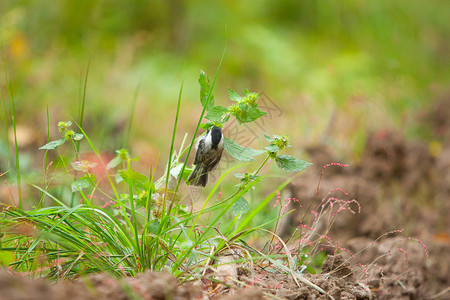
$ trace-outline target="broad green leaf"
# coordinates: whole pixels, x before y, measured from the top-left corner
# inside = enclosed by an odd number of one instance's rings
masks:
[[[247,111],[249,109],[249,105],[247,103],[243,102],[239,102],[238,105],[242,112],[243,111]]]
[[[200,100],[203,107],[205,106],[208,99],[208,95],[210,91],[211,87],[210,79],[209,78],[206,73],[202,70],[200,73],[200,77],[199,77],[198,81],[200,85]],[[214,106],[214,98],[212,94],[212,92],[207,106],[207,110]]]
[[[148,188],[149,182],[150,182],[148,178],[144,175],[140,173],[133,171],[123,170],[121,170],[118,172],[123,180],[135,188],[144,189]]]
[[[249,206],[248,202],[245,198],[241,197],[233,204],[232,209],[232,214],[235,216],[241,215],[248,212],[249,208]]]
[[[5,266],[5,267],[9,266],[9,264],[13,261],[14,257],[14,253],[12,251],[0,250],[0,266]]]
[[[262,116],[267,114],[267,112],[265,112],[256,107],[250,107],[248,110],[248,118],[251,120],[247,122],[251,122],[257,119]]]
[[[250,107],[247,104],[243,105],[239,105],[246,108],[241,110],[239,113],[235,115],[237,120],[239,124],[252,122],[259,118],[267,113],[260,110],[259,108],[255,107]]]
[[[187,182],[188,178],[194,169],[195,168],[192,168],[186,167],[182,175],[182,179],[186,182]]]
[[[179,175],[182,168],[184,164],[182,162],[175,167],[171,169],[170,173],[173,177],[178,178]],[[190,173],[194,170],[188,167],[185,167],[184,172],[183,170],[182,178],[186,181],[190,174]]]
[[[212,122],[208,121],[208,122],[204,124],[200,124],[200,128],[205,129],[203,130],[208,130],[214,126],[214,124]]]
[[[118,171],[115,176],[115,179],[116,183],[119,183],[123,181],[123,179],[121,175],[120,175]]]
[[[158,234],[158,232],[160,225],[160,221],[156,219],[157,220],[155,220],[148,224],[147,229],[148,233],[150,233],[156,235]]]
[[[64,144],[65,140],[64,138],[58,140],[52,141],[43,146],[38,149],[43,150],[51,150],[55,149],[59,146],[63,144]]]
[[[265,151],[263,150],[257,150],[240,146],[240,145],[233,141],[225,137],[224,138],[224,147],[225,151],[229,154],[235,159],[241,161],[253,161],[255,156],[265,153]]]
[[[223,114],[227,113],[228,112],[228,108],[221,106],[215,106],[208,110],[207,114],[205,118],[213,122],[217,123],[221,122]]]
[[[303,170],[312,164],[308,162],[302,160],[298,160],[293,157],[289,155],[278,155],[276,158],[276,162],[278,166],[280,168],[290,172],[298,172]]]
[[[271,144],[267,146],[263,149],[265,149],[270,152],[275,153],[273,152],[278,152],[280,150],[279,147],[273,144]]]
[[[230,120],[231,115],[230,114],[226,114],[223,120],[222,121],[223,123],[228,122],[229,118]]]
[[[179,174],[182,169],[184,164],[183,163],[179,163],[170,170],[170,174],[175,178],[178,178]]]
[[[271,136],[264,135],[265,139],[269,142],[271,142],[275,141],[275,139],[270,137]]]
[[[118,166],[119,166],[122,161],[121,157],[119,156],[117,156],[113,158],[107,165],[107,170],[112,169],[110,168],[114,168]]]
[[[230,99],[231,100],[237,102],[243,98],[240,95],[230,88],[228,88],[228,95]]]
[[[71,186],[72,193],[74,193],[90,186],[90,182],[85,178],[80,178],[72,183]]]

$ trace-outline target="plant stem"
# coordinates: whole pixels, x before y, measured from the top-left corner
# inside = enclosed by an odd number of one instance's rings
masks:
[[[136,253],[140,253],[139,237],[137,229],[137,222],[136,218],[134,201],[133,196],[133,188],[132,184],[128,183],[129,189],[129,196],[131,209],[132,217],[132,223],[134,231],[134,236],[136,244]],[[130,160],[128,160],[127,169],[128,172],[131,172],[131,165]]]
[[[181,103],[181,97],[183,89],[184,81],[183,81],[180,88],[175,119],[172,135],[171,145],[169,153],[169,158],[167,166],[167,171],[166,175],[165,188],[163,203],[163,211],[162,215],[165,216],[166,210],[167,199],[168,189],[168,185],[170,177],[170,172],[172,164],[173,152],[176,133]],[[177,191],[176,190],[174,194],[172,197],[169,209],[168,210],[168,214],[170,214],[173,206],[174,199],[176,196]]]
[[[270,155],[268,155],[261,165],[254,173],[254,175],[257,175],[259,172],[269,159],[270,157]]]

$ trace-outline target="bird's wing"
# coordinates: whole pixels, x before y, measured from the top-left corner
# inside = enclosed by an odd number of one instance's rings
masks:
[[[207,167],[208,172],[209,171],[212,171],[217,165],[220,162],[222,154],[223,154],[223,148],[218,148],[220,149],[211,149],[205,156],[204,163]]]
[[[203,153],[204,149],[204,138],[203,138],[198,141],[198,145],[196,151],[196,155],[194,160],[194,164],[198,164],[200,161],[201,154]]]

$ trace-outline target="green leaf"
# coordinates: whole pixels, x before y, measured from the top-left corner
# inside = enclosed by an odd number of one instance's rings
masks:
[[[52,141],[43,146],[38,149],[43,150],[51,150],[55,149],[59,146],[63,144],[64,144],[65,140],[64,138],[58,140]]]
[[[228,108],[221,106],[216,106],[209,109],[205,118],[211,121],[216,123],[220,123],[222,119],[222,116],[229,111]]]
[[[267,114],[267,112],[265,112],[256,107],[250,107],[248,110],[248,118],[251,120],[247,122],[251,122],[257,119],[262,116]]]
[[[240,178],[240,183],[235,186],[239,188],[240,188],[244,186],[253,181],[257,180],[262,177],[260,175],[256,175],[247,173],[244,174],[236,173],[233,175],[238,178]]]
[[[123,179],[119,173],[118,171],[115,176],[115,179],[116,183],[119,183],[123,181]]]
[[[280,150],[278,146],[274,144],[271,144],[267,146],[263,149],[265,149],[270,152],[275,153],[273,152],[278,152]]]
[[[239,102],[238,105],[241,111],[247,111],[249,109],[249,105],[247,103],[243,102]]]
[[[244,179],[244,178],[249,180],[250,181],[256,180],[257,178],[261,176],[262,175],[257,175],[246,173],[245,174],[239,173],[234,173],[236,174],[232,174],[237,178]]]
[[[210,80],[206,73],[202,70],[201,69],[200,76],[198,80],[198,81],[200,85],[200,100],[203,107],[207,104],[208,97],[211,87],[211,85]],[[212,92],[207,106],[207,110],[214,106],[214,98],[212,94]]]
[[[156,235],[158,234],[158,232],[160,225],[160,221],[156,219],[149,224],[148,223],[147,229],[148,233]]]
[[[246,104],[242,104],[244,105],[240,105],[241,109],[241,111],[237,114],[236,115],[236,119],[238,120],[239,124],[252,122],[264,115],[268,113],[267,112],[261,111],[259,108],[255,107],[250,107]]]
[[[85,178],[80,178],[72,183],[71,186],[72,193],[74,193],[78,191],[82,191],[84,188],[88,188],[90,186],[90,182]]]
[[[182,163],[180,163],[172,167],[172,169],[170,171],[170,176],[171,174],[174,178],[178,178],[179,174],[182,169],[184,164]]]
[[[123,180],[135,188],[144,189],[148,188],[150,182],[147,176],[144,175],[140,173],[133,171],[123,170],[121,170],[118,172]]]
[[[200,124],[200,128],[205,129],[203,130],[208,130],[214,126],[214,123],[213,123],[209,121],[208,122],[204,124]]]
[[[269,142],[271,142],[275,141],[275,139],[270,137],[271,136],[264,135],[265,139]]]
[[[81,140],[84,136],[82,133],[75,133],[73,137],[73,139],[77,141]]]
[[[14,257],[14,253],[12,251],[0,250],[0,266],[9,266],[9,264],[13,261]]]
[[[231,100],[237,102],[243,98],[240,95],[230,88],[228,88],[228,95],[230,99]]]
[[[241,161],[253,161],[255,156],[265,153],[265,151],[263,150],[257,150],[240,146],[240,145],[233,141],[225,137],[224,138],[224,147],[225,151],[229,154],[235,159]]]
[[[184,164],[182,162],[175,167],[171,169],[170,173],[174,178],[178,178],[179,175],[182,168]],[[192,168],[186,167],[185,168],[183,172],[182,177],[186,182],[190,174],[193,170]]]
[[[249,210],[249,205],[247,200],[241,196],[233,205],[232,208],[232,214],[235,216],[241,215],[248,212]]]
[[[303,170],[312,164],[308,162],[302,160],[298,160],[293,157],[289,155],[278,155],[276,158],[276,162],[279,168],[283,169],[290,172],[298,172]]]
[[[187,182],[188,178],[193,171],[195,169],[193,168],[186,167],[182,175],[182,179],[186,182]]]
[[[112,169],[110,168],[114,168],[118,166],[119,166],[122,161],[121,157],[119,156],[117,156],[113,158],[107,165],[107,170]]]

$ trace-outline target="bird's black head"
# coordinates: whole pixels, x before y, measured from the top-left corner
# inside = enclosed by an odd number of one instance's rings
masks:
[[[216,126],[214,126],[211,130],[211,140],[213,145],[216,146],[219,144],[222,138],[222,132],[220,128]]]

